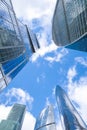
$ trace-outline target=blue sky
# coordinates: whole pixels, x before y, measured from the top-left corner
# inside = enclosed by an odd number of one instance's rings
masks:
[[[10,110],[12,105],[16,102],[26,104],[27,108],[27,110],[22,130],[29,130],[29,129],[33,130],[34,125],[36,118],[42,109],[46,106],[51,103],[54,105],[56,115],[58,114],[57,111],[57,107],[55,99],[55,87],[57,84],[64,88],[65,89],[72,100],[75,106],[87,124],[87,102],[85,101],[87,98],[87,93],[86,95],[87,89],[87,53],[63,48],[59,48],[53,43],[51,35],[51,26],[52,18],[56,0],[44,0],[43,2],[39,0],[33,0],[31,1],[23,0],[21,4],[21,0],[17,1],[18,0],[13,0],[15,10],[17,17],[21,19],[30,26],[37,35],[41,46],[41,49],[37,50],[37,51],[30,59],[30,61],[15,78],[1,94],[0,97],[0,114],[1,119],[6,118],[7,115]],[[56,116],[57,126],[57,128],[61,130],[60,122]],[[48,7],[49,4],[49,9]]]

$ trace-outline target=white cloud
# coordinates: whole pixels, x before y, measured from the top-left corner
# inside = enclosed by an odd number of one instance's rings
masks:
[[[54,57],[48,57],[50,56],[45,57],[45,60],[49,61],[50,63],[55,62],[60,62],[62,58],[68,54],[68,50],[64,48],[59,52],[58,51]]]
[[[72,66],[74,67],[69,68],[67,75],[68,82],[71,83],[72,83],[73,78],[77,75],[76,68],[76,66]]]
[[[76,57],[75,60],[79,63],[87,67],[87,56],[86,58],[80,57]]]
[[[26,0],[22,0],[22,3],[21,0],[12,0],[14,7],[16,13],[18,17],[22,17],[26,19],[30,20],[34,18],[38,18],[42,16],[43,15],[47,15],[47,14],[52,16],[54,7],[56,2],[56,0],[43,0],[45,1],[37,0],[31,0],[33,1],[29,0],[28,1]]]
[[[50,44],[50,45],[43,47],[40,49],[34,54],[32,56],[30,59],[30,61],[34,62],[40,57],[42,57],[46,55],[47,53],[57,50],[58,47],[53,43]]]
[[[34,130],[34,128],[36,120],[35,117],[29,112],[27,110],[24,118],[23,127],[22,125],[22,130]]]
[[[34,127],[36,119],[35,118],[30,112],[26,111],[23,123],[22,130],[30,130],[28,129],[33,130],[34,130]],[[10,106],[0,105],[0,122],[2,119],[6,119],[12,107],[13,106]]]
[[[5,96],[7,100],[6,99],[5,105],[12,104],[16,103],[14,102],[21,103],[27,105],[28,109],[31,109],[32,107],[32,103],[34,99],[32,99],[34,98],[30,96],[29,93],[28,93],[22,89],[20,88],[13,88],[7,91],[9,92],[5,93],[4,92],[4,96]]]
[[[0,107],[0,122],[2,119],[6,119],[8,115],[8,114],[10,111],[12,107],[10,106],[7,107],[3,104],[1,104]]]

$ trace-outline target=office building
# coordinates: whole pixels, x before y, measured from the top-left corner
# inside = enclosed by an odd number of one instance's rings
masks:
[[[36,121],[36,122],[34,130],[56,130],[56,127],[54,117],[53,107],[54,106],[50,105],[48,107],[43,109],[40,114]]]
[[[33,44],[34,45],[34,49],[36,50],[41,47],[40,46],[40,45],[37,38],[36,34],[34,33],[33,32],[30,28],[29,30],[28,28],[30,36]]]
[[[23,122],[25,112],[26,106],[24,105],[18,104],[14,104],[14,105],[11,110],[6,120],[2,120],[0,124],[0,130],[21,130],[21,129]]]
[[[15,14],[11,0],[0,0],[0,91],[8,85],[8,84],[28,62],[30,57],[36,50],[34,46],[34,41],[38,46],[38,41],[37,39],[37,43],[30,34],[29,32],[29,28],[17,19]]]
[[[87,129],[86,125],[77,111],[71,102],[69,98],[63,89],[59,86],[57,86],[56,89],[56,98],[59,110],[60,120],[61,118],[61,123],[63,127],[63,130],[87,130]]]
[[[83,51],[87,51],[87,0],[57,0],[57,1],[54,13],[52,27],[52,36],[54,41],[56,45],[61,46],[67,46],[67,49],[69,44],[69,48],[72,49]],[[81,42],[80,40],[81,38]],[[79,39],[79,43],[78,41]]]

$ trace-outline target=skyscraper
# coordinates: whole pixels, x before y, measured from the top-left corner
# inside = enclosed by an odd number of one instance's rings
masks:
[[[11,0],[0,0],[0,91],[8,85],[8,84],[17,74],[28,62],[30,57],[36,50],[34,46],[34,41],[35,43],[35,44],[39,44],[37,39],[37,41],[36,41],[33,39],[29,32],[29,28],[26,26],[16,18],[15,11],[14,13],[13,6]]]
[[[56,45],[61,46],[67,46],[68,49],[68,44],[70,49],[74,49],[82,51],[87,51],[87,0],[57,0],[57,1],[54,13],[52,27],[52,33],[53,39]],[[81,38],[81,42],[80,40]]]
[[[60,118],[61,116],[61,121],[63,128],[63,130],[87,130],[87,129],[86,125],[77,111],[71,102],[69,98],[63,89],[59,86],[57,86],[56,89],[56,98],[59,110]]]
[[[11,110],[7,118],[7,120],[2,120],[0,124],[0,130],[21,130],[21,129],[23,122],[25,111],[26,106],[24,105],[18,104],[14,104],[14,105]]]
[[[32,42],[34,45],[35,50],[39,48],[40,48],[39,41],[38,43],[37,37],[35,33],[33,33],[31,29],[27,29],[29,30],[29,32]]]
[[[43,109],[36,121],[36,122],[34,130],[56,130],[56,127],[54,117],[53,109],[52,105],[49,105],[47,108]]]

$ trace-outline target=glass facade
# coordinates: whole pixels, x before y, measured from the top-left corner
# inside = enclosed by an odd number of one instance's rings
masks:
[[[29,33],[32,41],[34,45],[35,50],[39,48],[40,48],[40,47],[36,34],[33,33],[31,29],[29,29]]]
[[[34,130],[56,130],[56,127],[54,117],[53,109],[52,105],[49,105],[47,108],[43,109],[36,121],[36,122]]]
[[[19,123],[15,122],[16,121],[6,120],[2,120],[0,124],[0,130],[21,130],[20,127]]]
[[[14,104],[14,105],[11,110],[7,118],[7,120],[2,120],[0,124],[0,130],[21,130],[21,129],[23,122],[25,111],[26,106],[21,104]]]
[[[22,119],[24,116],[26,106],[21,104],[14,104],[14,105],[11,110],[7,118],[7,120],[13,120],[19,122],[21,124],[23,119]]]
[[[63,127],[63,130],[87,130],[86,124],[84,122],[75,108],[68,97],[64,90],[59,86],[57,86],[56,89],[56,98],[59,110],[59,112],[61,119],[61,123]]]
[[[64,46],[69,44],[79,39],[82,35],[86,35],[87,33],[87,0],[57,0],[57,2],[53,18],[52,33],[54,42],[58,45],[60,46]]]
[[[37,43],[31,35],[30,37],[30,33],[28,27],[26,29],[26,26],[21,22],[17,19],[12,5],[11,0],[0,0],[0,91],[8,85],[8,84],[17,74],[25,65],[29,60],[29,58],[32,54],[32,53],[36,51],[34,45],[39,43],[38,42],[37,40]],[[32,34],[33,36],[33,33]]]

